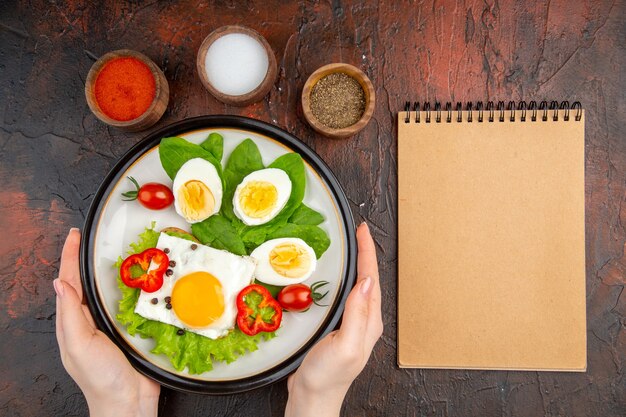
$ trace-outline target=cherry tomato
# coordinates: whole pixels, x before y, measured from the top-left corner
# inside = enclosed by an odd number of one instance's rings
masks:
[[[329,283],[325,281],[315,282],[311,287],[304,284],[293,284],[285,287],[278,293],[278,301],[283,309],[292,312],[302,312],[308,310],[313,303],[317,305],[324,306],[318,303],[328,292],[321,294],[315,291]]]
[[[169,187],[163,184],[152,182],[139,186],[138,182],[132,177],[127,178],[135,185],[136,190],[126,192],[121,195],[125,197],[124,201],[128,201],[137,200],[145,207],[152,210],[161,210],[171,205],[174,200],[173,194]]]
[[[301,312],[307,310],[312,305],[313,301],[310,288],[304,284],[293,284],[283,288],[278,295],[278,301],[283,309],[293,312]]]

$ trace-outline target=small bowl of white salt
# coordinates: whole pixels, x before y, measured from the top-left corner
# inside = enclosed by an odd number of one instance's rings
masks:
[[[231,25],[218,28],[208,35],[201,44],[197,56],[197,70],[203,84],[214,97],[227,104],[238,106],[245,106],[263,99],[274,85],[278,74],[276,59],[273,51],[266,39],[254,30],[242,26]]]

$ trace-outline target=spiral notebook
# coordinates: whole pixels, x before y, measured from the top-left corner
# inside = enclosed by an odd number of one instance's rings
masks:
[[[480,369],[585,371],[586,367],[585,243],[584,204],[584,111],[579,103],[514,102],[480,103],[462,105],[409,103],[398,116],[399,250],[398,307],[398,362],[400,367]]]

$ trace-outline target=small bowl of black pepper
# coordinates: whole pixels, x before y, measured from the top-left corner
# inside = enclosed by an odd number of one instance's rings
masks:
[[[373,85],[365,73],[359,69],[351,65],[343,63],[334,63],[323,66],[311,74],[303,87],[301,100],[304,117],[312,128],[319,133],[330,138],[346,138],[354,135],[366,126],[374,112],[375,104],[375,94]]]

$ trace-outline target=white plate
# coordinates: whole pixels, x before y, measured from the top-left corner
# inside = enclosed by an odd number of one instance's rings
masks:
[[[148,137],[129,152],[111,172],[101,187],[90,209],[83,240],[83,276],[90,306],[100,325],[136,362],[137,368],[164,384],[178,389],[212,393],[235,392],[267,384],[286,375],[298,365],[304,353],[311,345],[334,327],[341,312],[345,298],[354,278],[354,224],[343,194],[332,174],[316,155],[293,137],[274,127],[255,120],[230,116],[206,116],[178,123]],[[125,256],[131,242],[136,241],[140,233],[155,220],[157,231],[170,225],[190,231],[190,227],[175,211],[173,206],[161,211],[148,210],[136,202],[124,202],[120,193],[133,189],[132,184],[125,178],[132,175],[139,183],[158,182],[171,185],[171,181],[161,166],[158,153],[158,141],[163,137],[176,135],[195,143],[201,143],[212,131],[224,136],[224,155],[221,163],[224,167],[232,150],[246,138],[250,138],[257,144],[266,166],[282,154],[295,151],[301,154],[305,160],[307,184],[304,203],[323,214],[326,220],[319,226],[330,236],[331,245],[319,260],[317,269],[305,283],[309,284],[321,280],[329,281],[328,294],[324,300],[328,307],[313,306],[305,313],[285,313],[276,338],[259,343],[259,349],[241,356],[231,364],[215,362],[213,371],[191,376],[186,370],[176,371],[166,356],[151,354],[154,340],[130,336],[115,318],[121,294],[117,286],[114,264],[119,256]],[[199,119],[204,119],[204,128],[194,129]]]

